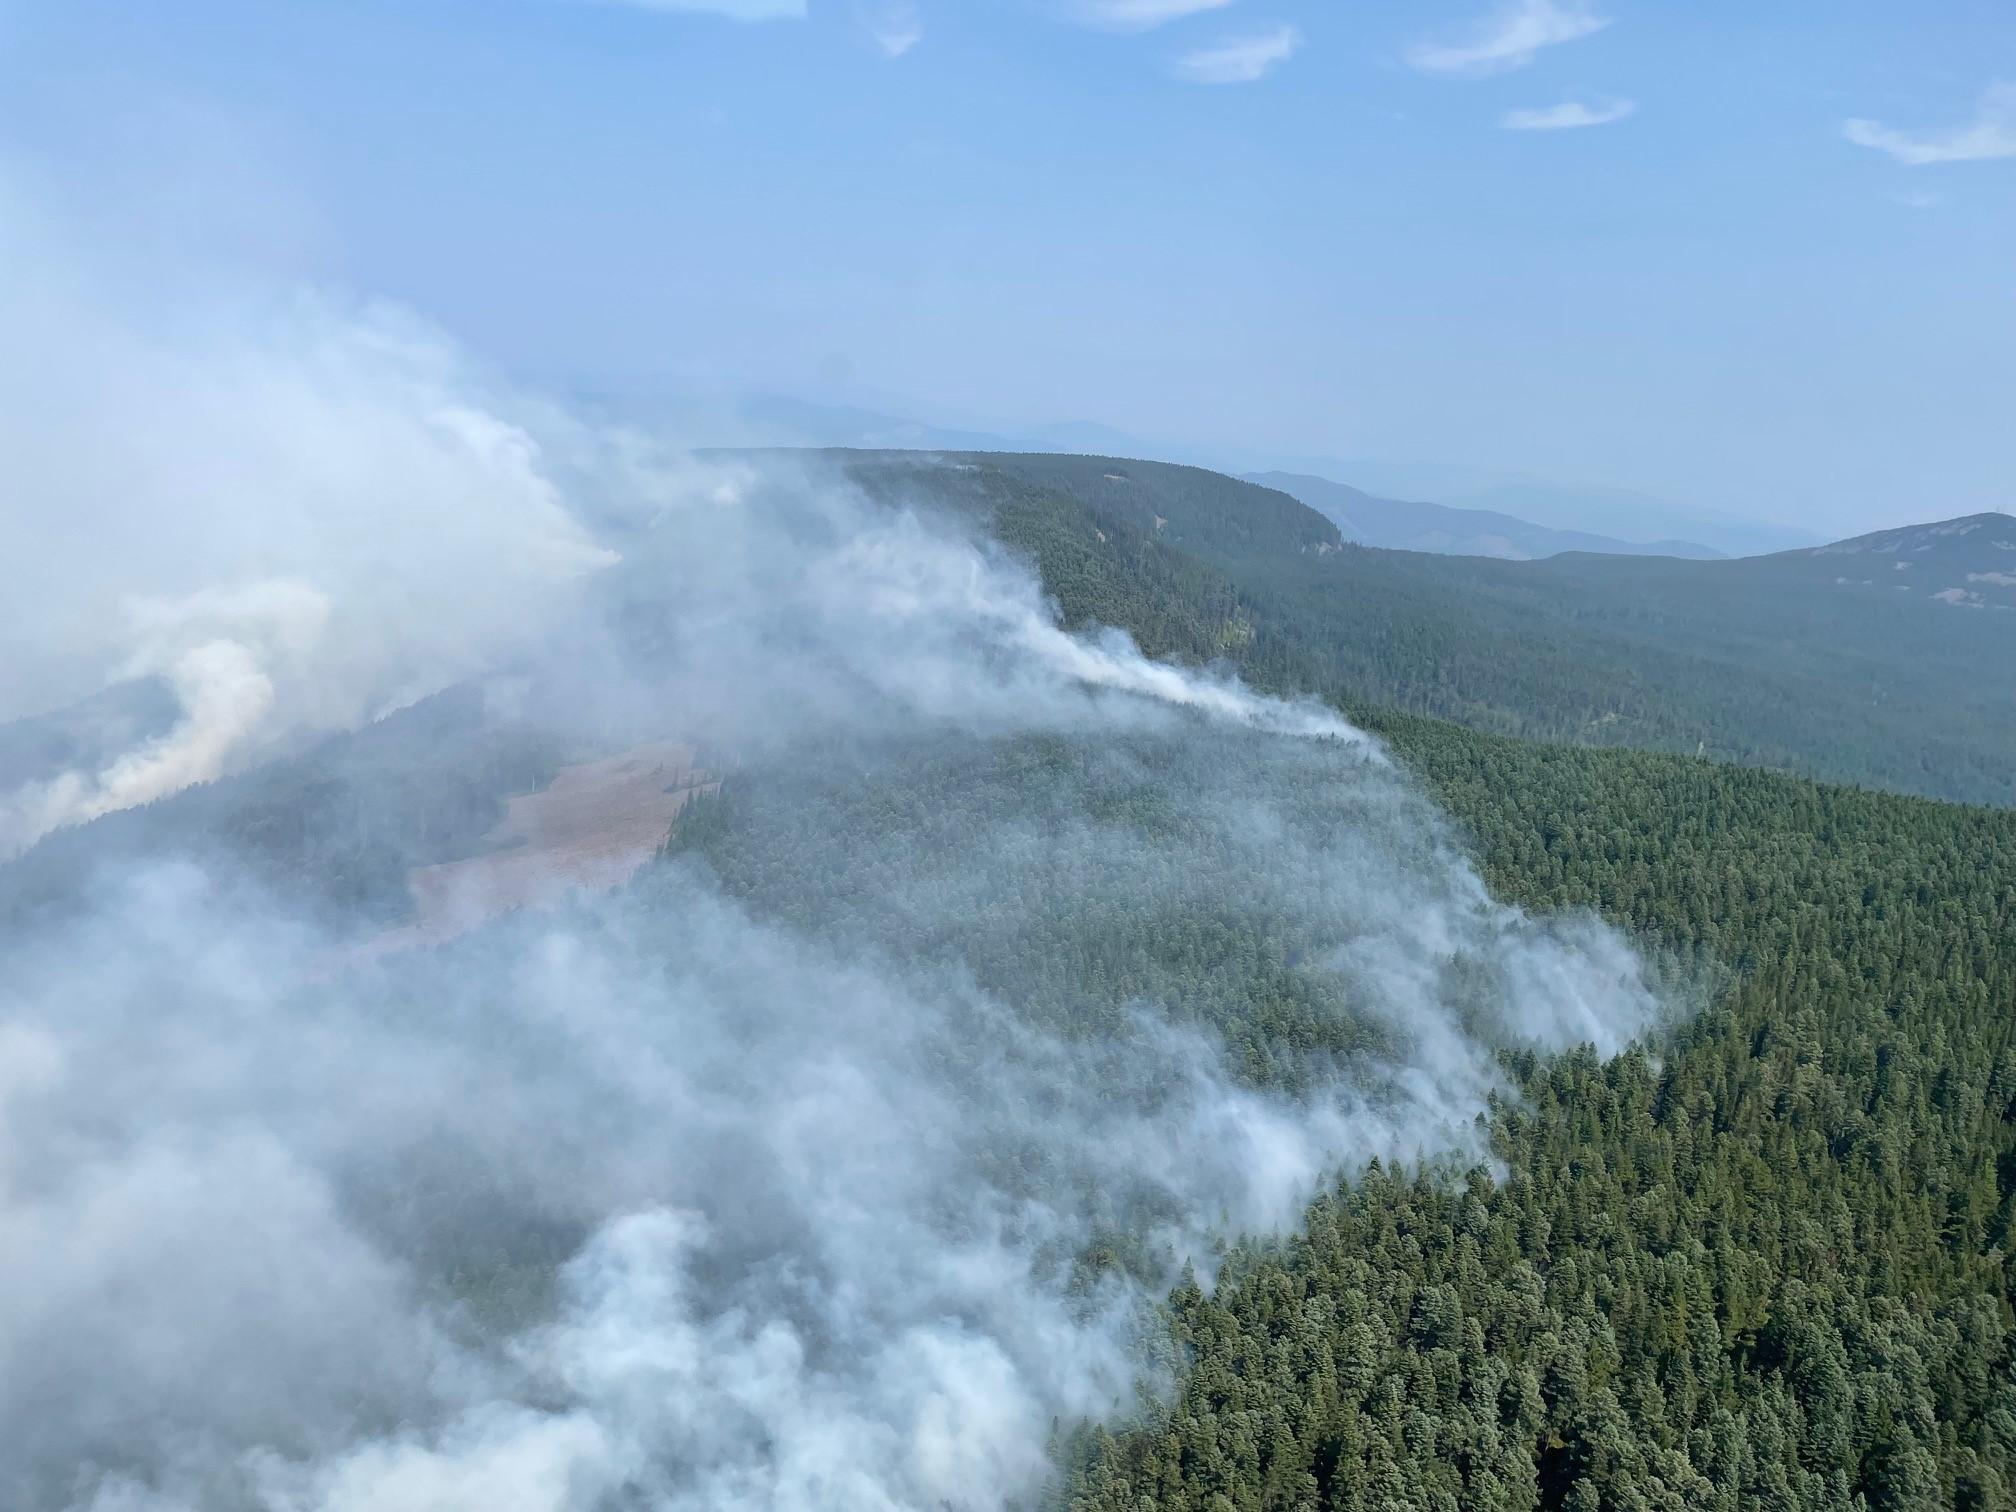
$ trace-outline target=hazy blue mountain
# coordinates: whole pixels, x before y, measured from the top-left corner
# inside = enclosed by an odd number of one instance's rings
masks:
[[[919,450],[1009,450],[1030,445],[1030,439],[984,428],[932,422],[874,402],[839,402],[775,393],[753,393],[736,396],[702,395],[671,382],[569,383],[547,380],[577,412],[598,422],[634,427],[678,445],[700,447],[897,448]]]
[[[1363,545],[1441,554],[1479,556],[1510,560],[1532,560],[1568,551],[1710,559],[1724,555],[1710,547],[1679,539],[1640,543],[1585,532],[1548,528],[1503,513],[1384,498],[1327,478],[1286,472],[1247,473],[1248,480],[1287,492],[1332,520],[1347,539]]]
[[[740,402],[739,416],[768,440],[796,445],[939,450],[1008,450],[1017,444],[1011,437],[990,431],[944,426],[864,407],[816,402],[782,395],[754,395]]]
[[[1824,538],[1810,530],[1747,519],[1674,502],[1635,490],[1543,480],[1516,480],[1493,484],[1478,491],[1445,497],[1442,501],[1459,507],[1501,510],[1560,528],[1579,529],[1634,538],[1676,536],[1700,540],[1731,556],[1753,555],[1817,544]]]
[[[1350,479],[1352,486],[1384,499],[1421,501],[1453,510],[1495,513],[1534,527],[1590,537],[1590,541],[1515,552],[1529,557],[1576,549],[1687,555],[1753,555],[1822,544],[1826,537],[1810,530],[1763,522],[1638,491],[1458,464],[1305,454],[1219,441],[1149,437],[1097,422],[1066,420],[1030,425],[987,418],[919,418],[929,410],[889,395],[845,396],[771,392],[706,400],[675,385],[639,381],[613,386],[606,383],[564,385],[572,400],[593,414],[654,429],[683,444],[718,447],[773,446],[1076,454],[1153,460],[1200,467],[1235,476],[1274,473]],[[1424,544],[1415,549],[1446,551],[1451,547]],[[1501,534],[1484,528],[1467,534]]]
[[[1822,544],[1826,537],[1810,530],[1761,521],[1636,490],[1450,464],[1363,458],[1329,460],[1321,465],[1276,464],[1283,469],[1351,479],[1356,486],[1382,496],[1427,499],[1451,507],[1501,512],[1551,528],[1582,531],[1625,540],[1646,541],[1664,538],[1695,540],[1731,556],[1753,555]]]

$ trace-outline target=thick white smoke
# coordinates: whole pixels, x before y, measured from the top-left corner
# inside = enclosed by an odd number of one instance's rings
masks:
[[[133,867],[83,914],[0,947],[0,1503],[32,1509],[509,1512],[988,1509],[1039,1496],[1058,1428],[1127,1411],[1172,1368],[1143,1319],[1186,1265],[1209,1277],[1224,1242],[1290,1227],[1323,1180],[1372,1156],[1472,1158],[1500,1044],[1620,1046],[1650,1022],[1655,1002],[1631,949],[1592,920],[1538,922],[1495,903],[1429,807],[1363,735],[1329,712],[1144,659],[1121,634],[1067,635],[1025,569],[941,519],[865,502],[834,476],[783,466],[668,467],[572,433],[569,468],[620,459],[614,492],[657,495],[607,580],[614,630],[573,631],[525,657],[530,714],[726,742],[746,755],[836,885],[732,889],[703,859],[668,859],[618,896],[509,920],[445,948],[362,963],[234,879],[165,861]],[[11,370],[0,402],[30,406],[28,541],[51,586],[5,627],[11,639],[51,616],[50,686],[81,668],[169,678],[184,715],[169,737],[74,778],[42,825],[213,774],[287,733],[353,720],[538,638],[550,597],[601,556],[562,515],[553,466],[519,430],[465,404],[454,363],[403,324],[297,309],[285,333],[188,347],[105,316],[72,288],[53,307],[99,346],[36,397]],[[1042,807],[858,816],[851,766],[944,751],[965,762],[1028,740],[1062,744],[1080,764]],[[1044,952],[1077,918],[1153,955],[1166,926],[1254,954],[1237,971],[1201,950],[1198,982],[1107,1002]],[[1244,1007],[1211,994],[1262,978],[1310,1034],[1267,1078],[1226,1050]],[[92,455],[81,431],[97,381],[126,442]],[[1174,817],[1143,827],[1105,801],[1152,791]],[[64,623],[55,599],[75,592],[93,612]]]
[[[862,496],[831,460],[773,454],[681,466],[630,457],[625,493],[648,493],[657,481],[648,527],[625,539],[623,594],[642,601],[652,628],[649,697],[674,702],[693,726],[738,749],[818,732],[917,727],[993,733],[1094,722],[1108,729],[1161,721],[1170,710],[1186,710],[1239,727],[1339,742],[1382,764],[1376,745],[1333,711],[1311,702],[1259,697],[1229,676],[1151,662],[1123,632],[1066,633],[1031,572],[934,505],[930,484],[919,485],[912,508],[891,508]],[[637,671],[634,660],[598,667],[595,682],[628,685]]]
[[[0,638],[11,663],[0,685],[0,722],[57,706],[123,679],[164,677],[181,707],[173,727],[85,769],[49,772],[0,797],[0,857],[50,830],[210,779],[270,744],[305,732],[346,727],[466,676],[537,635],[587,572],[610,561],[568,514],[531,433],[505,416],[443,339],[398,313],[305,294],[249,293],[166,276],[140,287],[114,273],[0,177],[0,523],[14,569],[0,605]]]
[[[1492,1042],[1617,1046],[1653,1006],[1631,953],[1593,924],[1545,929],[1489,901],[1407,793],[1361,759],[1321,746],[1254,767],[1257,792],[1216,802],[1182,772],[1160,774],[1207,825],[1203,841],[1145,842],[1095,820],[997,820],[972,836],[974,847],[874,899],[898,935],[943,932],[978,906],[1016,920],[1044,888],[1069,889],[1101,913],[1176,913],[1228,886],[1331,945],[1308,969],[1391,1027],[1390,1047],[1355,1064],[1316,1059],[1300,1091],[1243,1085],[1214,1034],[1143,1002],[1117,1030],[1081,1034],[1028,1022],[949,960],[917,961],[753,917],[686,861],[576,920],[525,919],[427,956],[330,979],[317,941],[193,871],[150,874],[75,931],[14,954],[2,993],[13,1076],[0,1098],[0,1284],[12,1301],[0,1337],[0,1412],[31,1430],[0,1454],[0,1490],[12,1506],[569,1511],[633,1499],[669,1509],[1000,1508],[1041,1490],[1054,1425],[1124,1412],[1158,1367],[1140,1354],[1142,1312],[1187,1263],[1208,1276],[1221,1240],[1289,1228],[1327,1173],[1380,1157],[1480,1156],[1471,1121],[1494,1086]],[[1325,830],[1284,834],[1280,780],[1317,777],[1352,790]],[[1085,1251],[1107,1241],[1137,1246],[1136,1264],[1073,1281]],[[880,866],[918,836],[835,836]],[[1464,1002],[1442,977],[1464,960],[1492,977]]]

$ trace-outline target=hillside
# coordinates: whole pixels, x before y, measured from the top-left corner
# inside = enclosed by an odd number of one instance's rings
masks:
[[[2016,1462],[2010,1315],[2016,1223],[2016,814],[1964,809],[1672,757],[1540,747],[1397,717],[1381,733],[1462,825],[1495,892],[1541,910],[1595,908],[1708,984],[1706,1010],[1622,1055],[1505,1056],[1512,1085],[1489,1113],[1490,1161],[1378,1166],[1320,1196],[1293,1240],[1237,1248],[1214,1285],[1179,1283],[1167,1312],[1167,1351],[1186,1365],[1172,1397],[1127,1422],[1070,1436],[1065,1504],[1075,1512],[1443,1508],[1998,1508]],[[745,907],[933,961],[953,960],[1023,1010],[1098,1033],[1140,1002],[1209,1021],[1259,1080],[1291,1078],[1302,1046],[1346,1057],[1389,1048],[1343,996],[1317,995],[1299,964],[1320,924],[1276,911],[1268,869],[1235,843],[1218,850],[1206,899],[1191,896],[1181,867],[1153,866],[1186,810],[1165,800],[1198,778],[1162,758],[1142,770],[1077,742],[892,754],[815,773],[753,770],[680,834]],[[955,927],[925,928],[975,835],[1030,811],[1040,816],[1042,884],[960,901]],[[1257,773],[1214,750],[1201,763],[1235,794]],[[1060,818],[1085,809],[1100,816],[1092,837]],[[1137,866],[1153,886],[1113,888]]]
[[[2014,1],[1755,7],[1509,0],[1351,6],[1194,0],[0,1],[0,532],[11,566],[0,622],[0,1512],[2016,1512],[2016,426]]]
[[[1638,543],[1580,531],[1552,529],[1499,512],[1385,498],[1320,476],[1281,472],[1245,474],[1246,480],[1290,494],[1335,523],[1346,538],[1357,544],[1438,554],[1478,556],[1509,560],[1530,560],[1572,551],[1625,555],[1654,555],[1713,560],[1723,553],[1681,539]]]
[[[1172,1403],[1120,1431],[1084,1434],[1070,1485],[1071,1512],[1414,1508],[1986,1509],[2005,1506],[2016,1464],[2016,1335],[2011,1328],[2016,1222],[2016,816],[1827,788],[1800,779],[1635,753],[1546,749],[1401,719],[1386,734],[1473,834],[1495,890],[1538,905],[1589,904],[1686,954],[1732,968],[1727,990],[1651,1054],[1514,1059],[1519,1089],[1493,1111],[1495,1167],[1453,1174],[1380,1169],[1318,1201],[1295,1242],[1252,1249],[1215,1292],[1186,1287],[1174,1298],[1168,1332],[1192,1364]]]
[[[1970,608],[2016,608],[2016,519],[2006,514],[1986,513],[1935,523],[1873,533],[1805,551],[1784,554],[1786,568],[1803,561],[1812,575],[1846,588],[1873,588],[1915,594],[1952,606]]]
[[[1929,795],[2016,804],[2009,668],[2016,641],[2011,585],[1995,581],[2016,522],[1993,515],[1873,535],[1817,549],[1715,563],[1571,553],[1541,562],[1500,562],[1353,547],[1333,523],[1283,492],[1186,465],[1049,454],[822,453],[879,496],[968,513],[1035,560],[1070,620],[1127,625],[1150,654],[1194,661],[1228,659],[1261,686],[1315,689],[1359,709],[1428,713],[1499,733],[1590,745],[1638,746],[1770,766]],[[265,879],[395,924],[411,916],[407,872],[474,853],[510,795],[535,791],[569,758],[517,733],[485,729],[471,689],[244,776],[55,835],[0,874],[0,915],[34,910],[118,857],[168,849],[241,853]],[[83,762],[172,717],[163,688],[152,682],[128,685],[72,708],[0,728],[10,787]],[[631,633],[650,636],[649,550],[619,582]]]
[[[1813,774],[1844,782],[1976,802],[2016,805],[2016,710],[2007,669],[2016,663],[2016,618],[1992,606],[2007,539],[1995,515],[1770,556],[1714,562],[1573,553],[1526,563],[1354,547],[1332,522],[1281,492],[1200,469],[1118,459],[998,453],[924,454],[826,453],[874,493],[990,512],[1003,538],[1034,556],[1072,620],[1138,624],[1152,653],[1231,660],[1263,686],[1310,686],[1357,708],[1388,708],[1454,720],[1482,730],[1534,739],[1672,751]],[[1868,586],[1882,571],[1926,584],[1909,590]],[[1955,607],[1954,587],[1980,595],[1980,607]]]
[[[407,922],[425,948],[252,971],[226,920],[228,1015],[203,1017],[214,980],[136,953],[122,1012],[74,1081],[105,1092],[75,1144],[137,1099],[192,1079],[164,1049],[200,1028],[206,1078],[246,1065],[247,1101],[306,1110],[305,1151],[368,1089],[369,1129],[329,1185],[457,1326],[504,1341],[574,1339],[568,1303],[611,1171],[621,1206],[701,1212],[736,1241],[689,1275],[640,1257],[653,1306],[678,1274],[729,1321],[704,1335],[664,1332],[646,1306],[617,1317],[618,1396],[665,1412],[660,1360],[705,1360],[707,1381],[671,1398],[743,1415],[749,1318],[765,1319],[766,1364],[825,1291],[816,1369],[848,1408],[920,1369],[883,1339],[1017,1342],[1030,1315],[1043,1362],[1117,1296],[1141,1333],[1126,1361],[1163,1389],[1040,1403],[1023,1472],[1055,1483],[1012,1504],[1087,1512],[1371,1512],[1383,1508],[2004,1508],[2016,1471],[2016,1016],[2016,817],[1673,755],[1524,743],[1386,709],[1370,718],[1397,767],[1228,723],[840,726],[760,749],[713,790],[680,747],[595,762],[494,719],[466,687],[305,753],[52,838],[0,871],[0,945],[80,959],[60,916],[111,874],[179,856],[247,861],[261,886],[344,925],[331,944]],[[873,494],[966,512],[1034,561],[1072,619],[1106,621],[1173,658],[1225,657],[1283,692],[1331,693],[1361,674],[1351,649],[1454,612],[1448,583],[1551,583],[1555,612],[1607,558],[1503,564],[1364,550],[1287,496],[1197,470],[1084,457],[838,457]],[[1630,562],[1652,628],[1744,592],[1964,631],[2008,616],[1835,581],[1806,553],[1748,563]],[[1279,1238],[1244,1205],[1297,1149],[1285,1112],[1340,1091],[1375,1131],[1456,1066],[1463,1142],[1407,1143],[1297,1190]],[[1556,1001],[1599,918],[1650,963],[1663,1007],[1622,1037],[1538,1041],[1492,1028],[1502,1000]],[[517,903],[543,848],[635,878],[556,917],[510,912],[448,940],[411,870]],[[82,1442],[120,1467],[152,1446],[95,1402]],[[59,1493],[8,1504],[66,1506],[77,1453],[27,1459]],[[1196,1268],[1168,1249],[1193,1210],[1210,1232]],[[89,1016],[109,986],[53,997],[49,1022]],[[145,1248],[122,1279],[146,1297],[170,1269]],[[525,1416],[541,1426],[574,1409],[572,1376]],[[256,1251],[262,1271],[291,1276],[300,1247]],[[653,554],[640,549],[622,590],[649,594]],[[279,1335],[316,1380],[329,1353]],[[351,1319],[314,1270],[303,1298]],[[248,1181],[240,1161],[204,1169],[220,1191]],[[973,1380],[970,1353],[946,1350],[960,1392]],[[386,1047],[360,1061],[332,1028]],[[1417,663],[1465,667],[1445,640]],[[245,1202],[218,1242],[243,1245]],[[523,1136],[477,1148],[500,1121]]]
[[[114,754],[164,730],[173,722],[177,708],[172,691],[161,680],[150,678],[121,683],[65,707],[0,723],[0,793],[31,783],[44,782],[67,770],[103,764]]]
[[[370,930],[409,921],[415,910],[408,879],[411,869],[479,854],[487,848],[485,837],[505,816],[509,797],[539,790],[561,769],[565,755],[550,735],[500,725],[486,716],[481,688],[463,684],[354,732],[331,735],[306,751],[49,834],[17,857],[0,859],[0,930],[31,923],[39,927],[90,902],[104,881],[166,858],[227,865],[308,913]],[[79,717],[71,710],[57,720],[74,724]]]

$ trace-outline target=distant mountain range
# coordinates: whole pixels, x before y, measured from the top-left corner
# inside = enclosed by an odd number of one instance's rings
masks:
[[[1247,473],[1247,480],[1290,494],[1334,522],[1346,539],[1362,545],[1449,555],[1479,556],[1508,560],[1530,560],[1576,551],[1623,555],[1653,555],[1715,560],[1726,555],[1711,547],[1679,539],[1637,543],[1598,534],[1545,527],[1499,512],[1385,498],[1323,477],[1285,472]]]
[[[895,401],[871,404],[756,393],[728,402],[700,401],[669,390],[572,386],[570,396],[587,412],[664,431],[690,444],[1106,455],[1196,466],[1236,476],[1278,472],[1335,480],[1388,500],[1425,500],[1456,511],[1496,514],[1520,524],[1525,532],[1551,530],[1614,544],[1557,545],[1514,553],[1534,557],[1578,549],[1630,554],[1749,555],[1817,545],[1825,538],[1813,532],[1741,517],[1635,490],[1461,465],[1307,455],[1223,443],[1157,440],[1093,422],[1071,421],[1039,425],[947,424],[906,416]],[[1502,556],[1425,544],[1412,549]],[[1506,531],[1479,529],[1457,533],[1487,538]]]
[[[1432,500],[1447,506],[1508,514],[1556,529],[1581,531],[1636,542],[1667,538],[1701,542],[1729,556],[1756,555],[1823,544],[1825,537],[1819,533],[1689,504],[1633,489],[1531,476],[1499,470],[1371,458],[1325,459],[1315,466],[1282,461],[1271,464],[1276,469],[1346,479],[1358,488],[1384,497]]]

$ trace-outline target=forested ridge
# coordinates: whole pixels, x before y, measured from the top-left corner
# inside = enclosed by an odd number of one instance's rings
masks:
[[[1139,626],[1145,650],[1196,658],[1233,656],[1250,681],[1317,692],[1349,706],[1406,710],[1520,738],[1693,753],[1864,785],[1973,802],[2016,803],[2016,693],[2007,670],[2016,660],[2016,613],[2004,607],[1965,608],[1931,600],[1930,562],[1941,562],[1939,583],[1968,581],[1944,548],[1922,559],[1924,587],[1908,592],[1892,557],[1873,557],[1884,581],[1865,586],[1872,556],[1795,553],[1723,562],[1571,554],[1532,563],[1368,549],[1344,542],[1332,523],[1283,493],[1193,467],[1107,458],[1010,454],[837,453],[850,473],[874,493],[961,502],[995,520],[1000,536],[1035,559],[1072,620]],[[1992,553],[2006,531],[1967,536]]]
[[[1077,1512],[1160,1509],[2007,1507],[2016,1464],[2012,1232],[2016,1213],[2016,814],[1867,793],[1687,758],[1537,746],[1390,715],[1380,733],[1462,827],[1495,892],[1541,912],[1595,908],[1673,962],[1676,1021],[1621,1057],[1504,1055],[1509,1089],[1489,1115],[1491,1161],[1468,1170],[1372,1168],[1317,1202],[1297,1239],[1237,1253],[1213,1292],[1181,1286],[1170,1303],[1172,1346],[1185,1365],[1173,1400],[1128,1425],[1064,1434],[1065,1503]],[[1196,878],[1157,874],[1152,837],[1183,821],[1157,794],[1197,790],[1150,768],[1111,775],[1096,752],[1065,741],[838,759],[817,783],[746,773],[682,827],[674,848],[705,855],[730,893],[796,927],[930,960],[961,961],[1018,1009],[1075,1032],[1113,1031],[1131,1002],[1212,1024],[1253,1078],[1291,1077],[1303,1051],[1377,1054],[1380,1031],[1293,968],[1310,923],[1274,909],[1250,859]],[[1020,890],[948,909],[941,889],[966,836],[1001,837],[1004,814],[1021,814],[1057,857],[1008,867]],[[1057,828],[1065,813],[1097,815],[1096,835]],[[1205,755],[1234,787],[1248,769]]]
[[[1167,1391],[1108,1423],[1057,1422],[1055,1504],[1072,1512],[1397,1512],[1401,1509],[2016,1508],[2016,809],[1936,802],[1766,770],[1781,761],[1906,786],[1904,761],[1969,792],[2009,781],[2008,757],[1947,721],[1913,746],[1880,729],[1828,756],[1844,703],[1810,702],[1794,648],[1736,689],[1697,686],[1702,660],[1602,659],[1555,621],[1449,608],[1443,589],[1407,585],[1282,494],[1233,512],[1214,473],[1092,459],[867,459],[846,463],[871,494],[958,511],[1036,567],[1068,624],[1122,626],[1153,656],[1230,666],[1253,687],[1334,702],[1375,733],[1442,814],[1378,829],[1383,803],[1353,800],[1349,750],[1218,731],[839,739],[740,767],[683,817],[666,850],[759,920],[979,996],[1051,1032],[1109,1047],[1118,1075],[1145,1010],[1223,1042],[1247,1084],[1298,1090],[1324,1065],[1376,1062],[1403,1034],[1322,958],[1354,921],[1313,907],[1281,837],[1256,841],[1236,805],[1258,794],[1291,838],[1330,835],[1327,851],[1452,832],[1498,897],[1549,917],[1591,910],[1628,932],[1657,965],[1673,1012],[1634,1050],[1545,1056],[1495,1040],[1504,1083],[1476,1133],[1481,1155],[1349,1171],[1284,1242],[1235,1245],[1208,1286],[1185,1281],[1152,1324],[1147,1359],[1174,1365]],[[571,751],[491,727],[472,688],[309,752],[52,838],[0,872],[0,919],[30,928],[120,857],[186,848],[244,857],[256,879],[378,926],[402,916],[407,866],[482,845],[509,794],[542,785]],[[574,1231],[495,1236],[458,1305],[533,1317]],[[1047,1257],[1089,1286],[1107,1269],[1154,1277],[1162,1258],[1133,1248],[1143,1197],[1098,1193],[1110,1223],[1089,1252]],[[1494,997],[1486,952],[1452,953],[1435,989],[1465,1013]],[[665,864],[632,885],[676,955],[681,889]],[[1002,1148],[989,1174],[1011,1193],[1053,1178],[1035,1150]],[[1596,696],[1617,701],[1605,734],[1548,723]],[[955,1045],[936,1073],[980,1087],[999,1067]],[[643,581],[626,632],[647,654],[662,633]],[[1751,766],[1628,744],[1742,756]],[[1963,636],[1990,615],[1948,611]]]
[[[1491,1139],[1501,1165],[1458,1184],[1411,1172],[1376,1171],[1315,1205],[1304,1237],[1250,1262],[1212,1297],[1186,1288],[1171,1309],[1192,1366],[1170,1410],[1087,1446],[1068,1495],[1073,1508],[2006,1507],[2016,1465],[2011,1243],[2016,1207],[2016,816],[1824,787],[1794,778],[1655,756],[1536,748],[1423,721],[1394,720],[1386,735],[1472,833],[1494,889],[1538,906],[1586,903],[1735,972],[1709,1009],[1642,1054],[1508,1059],[1520,1093],[1495,1110]]]
[[[1544,911],[1588,905],[1671,954],[1712,991],[1705,1012],[1619,1059],[1508,1057],[1515,1092],[1494,1110],[1491,1165],[1467,1175],[1378,1169],[1316,1204],[1303,1237],[1235,1264],[1213,1295],[1185,1287],[1172,1299],[1172,1332],[1189,1366],[1167,1412],[1074,1441],[1067,1499],[1073,1508],[2007,1507],[2016,1451],[2010,1240],[2016,1209],[2016,814],[1859,791],[1681,756],[1537,746],[1389,713],[1369,720],[1464,829],[1496,893]],[[843,833],[880,839],[840,857],[818,833],[836,814],[799,796],[764,811],[734,785],[695,830],[735,893],[816,928],[908,939],[889,915],[891,854],[905,867],[972,832],[961,816],[1085,762],[1067,748],[892,771],[835,771]],[[1263,1076],[1288,1042],[1349,1048],[1362,1027],[1326,1018],[1264,969],[1280,948],[1263,913],[1239,908],[1240,877],[1219,878],[1227,905],[1206,918],[1117,920],[1062,892],[990,946],[987,916],[957,943],[983,961],[1052,967],[1053,1013],[1137,994],[1196,1004]],[[1220,645],[1239,608],[1211,575],[1151,538],[1107,558],[1068,538],[1042,542],[1047,581],[1063,602],[1153,606],[1137,633],[1165,653]],[[1046,523],[1040,505],[1010,500],[1003,533]],[[1263,668],[1277,687],[1322,671],[1286,657]],[[1150,787],[1116,796],[1160,824]]]
[[[1462,621],[1439,627],[1374,600],[1354,616],[1328,620],[1294,584],[1261,585],[1178,550],[1174,510],[1147,531],[1024,479],[1001,487],[998,533],[1034,558],[1070,619],[1126,624],[1157,654],[1232,658],[1252,680],[1280,691],[1314,691],[1355,705],[1463,827],[1496,893],[1543,910],[1588,905],[1686,962],[1713,988],[1704,1010],[1620,1058],[1507,1056],[1513,1086],[1490,1120],[1494,1162],[1467,1174],[1374,1169],[1316,1204],[1296,1241],[1244,1256],[1211,1294],[1186,1286],[1171,1300],[1171,1332],[1189,1366],[1172,1402],[1132,1425],[1073,1438],[1066,1501],[1075,1512],[1162,1509],[2011,1507],[2016,1479],[2016,813],[1923,801],[1681,756],[1535,745],[1376,707],[1394,690],[1352,657],[1399,656],[1434,677],[1444,655],[1474,656],[1543,680],[1500,685],[1547,708],[1547,679],[1587,670],[1513,655]],[[1874,759],[1849,749],[1836,769],[1874,773]],[[1933,738],[1916,757],[1930,767],[1954,754]],[[1783,698],[1765,669],[1757,697]]]

